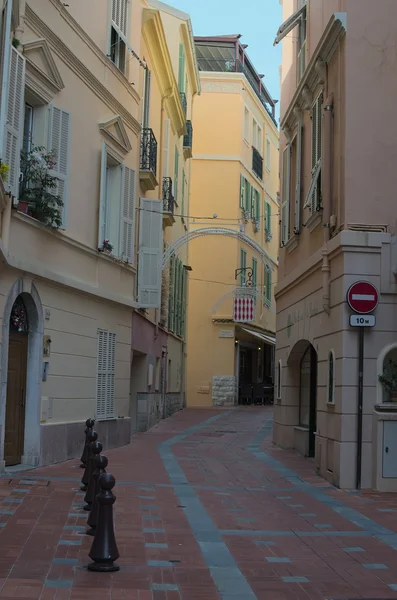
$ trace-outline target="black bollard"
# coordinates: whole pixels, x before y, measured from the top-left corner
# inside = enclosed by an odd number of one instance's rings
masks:
[[[99,505],[97,526],[94,539],[88,556],[95,562],[88,564],[88,570],[93,571],[106,572],[117,571],[121,568],[113,562],[118,559],[119,555],[114,532],[113,519],[113,505],[116,499],[111,490],[115,484],[115,479],[110,473],[101,474],[98,480],[101,491],[97,496],[97,500]]]
[[[86,466],[81,481],[82,485],[81,490],[86,491],[88,487],[88,484],[90,480],[92,472],[92,464],[89,459],[91,455],[91,446],[90,448],[91,443],[96,441],[98,436],[94,430],[90,430],[87,435],[88,445],[88,454]]]
[[[95,456],[100,454],[102,450],[102,444],[97,441],[90,443],[90,449],[91,451],[89,461],[91,461],[91,466],[89,474],[89,481],[87,490],[85,495],[84,500],[86,504],[83,508],[87,511],[91,511],[91,506],[94,498],[95,490],[95,480],[93,476],[95,469]]]
[[[108,464],[108,458],[104,455],[100,454],[95,456],[94,461],[95,469],[93,474],[93,478],[95,482],[95,490],[90,513],[88,517],[87,522],[90,528],[86,532],[87,536],[88,535],[94,536],[96,529],[97,525],[99,504],[98,505],[97,495],[100,493],[99,480],[100,475],[106,473],[106,468]]]
[[[90,418],[86,420],[85,439],[85,441],[83,451],[81,457],[81,463],[80,467],[85,468],[87,462],[88,456],[88,441],[87,437],[89,430],[93,428],[95,423],[96,422],[92,419]]]

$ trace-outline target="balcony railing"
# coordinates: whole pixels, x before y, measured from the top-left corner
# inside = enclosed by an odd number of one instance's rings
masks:
[[[184,92],[180,92],[180,97],[182,105],[183,110],[186,117],[187,111],[187,100],[186,95]]]
[[[175,202],[173,192],[172,179],[169,177],[163,177],[162,184],[163,211],[169,213],[174,214],[174,206]]]
[[[183,139],[183,147],[186,148],[192,148],[193,130],[192,124],[191,120],[187,120],[186,124],[187,132]]]
[[[152,128],[143,128],[141,134],[141,145],[140,168],[141,171],[151,171],[156,177],[157,167],[157,141],[153,132]]]
[[[256,80],[250,71],[240,60],[230,59],[210,59],[198,57],[197,62],[200,71],[229,72],[240,72],[245,74],[251,86],[274,123],[277,127],[277,122],[271,109],[269,108],[267,100],[264,96],[263,90],[260,82]]]
[[[257,176],[262,180],[263,178],[263,158],[256,148],[254,146],[252,149],[253,152],[252,157],[252,169]]]

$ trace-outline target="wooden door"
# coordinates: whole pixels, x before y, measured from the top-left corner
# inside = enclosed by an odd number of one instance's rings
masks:
[[[8,373],[5,430],[4,455],[6,466],[19,464],[23,453],[24,439],[25,413],[26,383],[26,372],[27,358],[28,338],[27,334],[15,333],[10,333],[9,340]]]

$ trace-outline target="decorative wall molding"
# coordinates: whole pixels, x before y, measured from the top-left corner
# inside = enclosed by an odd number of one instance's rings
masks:
[[[132,147],[126,130],[120,115],[116,115],[103,122],[99,123],[99,127],[102,135],[106,139],[124,154],[126,154],[131,151]]]
[[[141,129],[140,123],[115,97],[106,86],[101,83],[83,63],[75,55],[66,45],[39,17],[27,3],[26,7],[25,22],[37,35],[46,40],[53,53],[57,55],[94,93],[99,98],[111,109],[113,113],[119,114],[127,125],[138,135]],[[139,101],[139,96],[132,93],[128,86],[127,88],[135,101]],[[84,42],[90,41],[91,45],[97,48],[91,39],[85,36]],[[106,58],[98,47],[99,58]],[[50,0],[53,4],[58,5],[58,0]],[[104,63],[107,65],[107,59]]]
[[[202,81],[201,88],[203,92],[214,93],[240,93],[242,88],[240,83],[226,83],[206,81]]]
[[[59,71],[53,57],[48,42],[43,38],[39,38],[23,43],[23,53],[26,60],[26,85],[42,100],[46,103],[50,103],[55,95],[62,90],[65,86]],[[34,54],[38,52],[41,56],[45,70],[35,62]]]

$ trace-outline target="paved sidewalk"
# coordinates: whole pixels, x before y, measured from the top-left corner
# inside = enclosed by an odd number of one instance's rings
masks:
[[[121,570],[113,574],[94,574],[85,569],[92,539],[85,535],[87,513],[82,510],[83,498],[78,486],[82,473],[77,460],[0,479],[0,600],[15,598],[35,600],[250,600],[384,599],[397,597],[397,494],[341,492],[314,474],[312,461],[305,460],[293,452],[279,450],[271,444],[271,408],[248,407],[236,410],[186,410],[161,423],[148,433],[135,435],[130,446],[108,452],[109,470],[116,478],[115,524]]]

